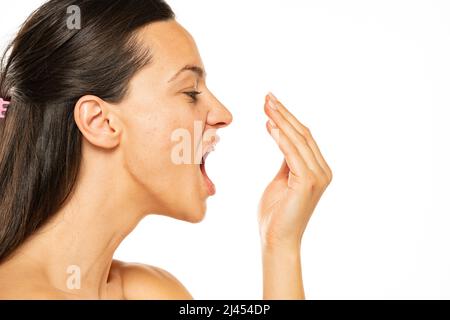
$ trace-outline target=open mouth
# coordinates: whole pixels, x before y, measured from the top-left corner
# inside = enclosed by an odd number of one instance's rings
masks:
[[[215,194],[216,190],[214,183],[211,180],[208,176],[206,172],[205,165],[206,159],[208,156],[214,149],[212,147],[212,149],[205,153],[205,154],[202,158],[201,164],[200,165],[200,169],[202,173],[208,192],[209,195],[211,196]]]

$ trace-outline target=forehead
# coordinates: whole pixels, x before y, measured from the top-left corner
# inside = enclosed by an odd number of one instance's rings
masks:
[[[165,71],[173,74],[188,64],[203,66],[199,52],[193,37],[175,20],[170,20],[150,24],[144,28],[139,33],[143,45],[150,49],[153,58],[152,63],[153,68],[161,71]]]

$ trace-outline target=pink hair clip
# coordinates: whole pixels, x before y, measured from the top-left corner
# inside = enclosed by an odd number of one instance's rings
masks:
[[[2,98],[0,98],[0,118],[4,119],[6,115],[7,109],[7,107],[4,107],[10,104],[10,101],[7,101]]]

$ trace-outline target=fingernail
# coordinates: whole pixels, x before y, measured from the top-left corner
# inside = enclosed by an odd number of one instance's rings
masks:
[[[269,102],[268,100],[269,105],[273,110],[277,110],[277,99],[273,94],[269,92],[268,97],[269,95]]]
[[[275,102],[279,101],[278,100],[278,98],[271,92],[269,92],[269,97]]]
[[[270,124],[272,128],[277,128],[276,124],[270,119],[269,120],[269,124]]]

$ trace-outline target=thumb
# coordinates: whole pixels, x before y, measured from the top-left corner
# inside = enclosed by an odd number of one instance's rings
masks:
[[[285,159],[284,158],[280,168],[278,172],[274,178],[274,180],[281,179],[287,179],[289,174],[290,170],[287,164]]]

